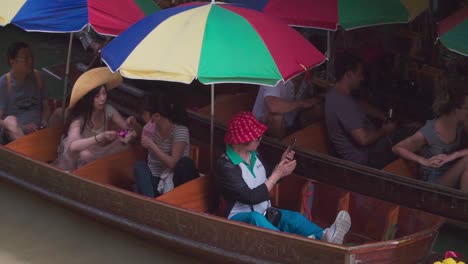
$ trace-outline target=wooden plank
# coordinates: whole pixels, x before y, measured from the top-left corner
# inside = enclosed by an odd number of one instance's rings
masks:
[[[215,101],[215,115],[214,119],[220,123],[227,124],[230,118],[235,114],[242,111],[252,111],[254,103],[256,98],[257,92],[249,92],[247,93],[241,93],[233,95],[226,95],[219,99]],[[211,112],[211,105],[207,105],[207,106],[200,108],[197,112],[209,117]]]
[[[134,178],[133,168],[136,161],[145,159],[145,150],[138,145],[127,150],[107,156],[89,163],[73,172],[74,174],[92,181],[117,187],[128,190],[132,190],[132,187],[135,181]]]
[[[4,146],[17,152],[39,161],[48,162],[55,160],[57,155],[57,148],[60,142],[61,137],[63,132],[63,126],[55,126],[57,127],[46,128],[42,129],[13,141]]]
[[[419,165],[414,162],[406,160],[400,158],[392,162],[383,168],[383,171],[406,177],[417,179],[418,171],[418,166]]]
[[[214,187],[213,180],[211,176],[202,176],[179,186],[175,188],[171,191],[164,194],[156,198],[159,201],[165,202],[179,207],[195,211],[200,212],[208,213],[213,207],[216,198],[214,195]]]
[[[324,154],[331,154],[331,147],[330,147],[327,133],[325,125],[323,121],[319,121],[308,126],[288,136],[281,141],[285,144],[289,144],[295,136],[297,141],[296,146],[302,149],[312,150]]]
[[[397,205],[368,197],[359,194],[353,193],[350,200],[349,212],[352,218],[356,220],[356,216],[360,216],[359,221],[353,221],[351,229],[353,233],[364,234],[369,238],[375,241],[381,241],[384,237],[387,230],[386,222],[389,218],[389,214],[397,207]]]

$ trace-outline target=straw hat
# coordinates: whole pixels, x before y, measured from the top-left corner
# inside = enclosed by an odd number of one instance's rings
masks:
[[[240,112],[232,117],[229,122],[227,131],[224,138],[225,143],[230,144],[238,144],[245,143],[253,141],[257,139],[264,134],[267,129],[267,126],[258,121],[251,112]]]
[[[102,85],[106,86],[107,90],[117,87],[122,81],[122,76],[117,72],[113,73],[106,67],[98,67],[85,72],[78,78],[73,87],[69,105],[68,108],[72,108],[77,102],[80,99],[93,89]]]

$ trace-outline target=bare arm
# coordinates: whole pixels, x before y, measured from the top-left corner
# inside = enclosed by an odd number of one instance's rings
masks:
[[[155,153],[155,154],[168,168],[173,169],[175,168],[176,164],[183,155],[183,153],[187,144],[188,143],[180,141],[178,142],[174,142],[172,148],[172,155],[169,155],[162,151],[156,143],[150,138],[146,136],[142,136],[142,144],[145,148],[145,144],[147,145],[149,149]],[[143,142],[146,141],[145,143]]]
[[[95,137],[86,138],[82,138],[80,131],[81,121],[79,120],[74,120],[70,125],[68,132],[68,136],[67,136],[70,143],[70,151],[75,152],[79,152],[88,148],[93,145],[98,144],[94,138]]]
[[[124,119],[118,111],[115,111],[113,115],[112,116],[112,120],[119,128],[127,130],[135,130],[137,133],[137,135],[140,135],[142,130],[142,127],[137,123],[135,118],[132,116],[130,116],[126,119]]]
[[[413,135],[407,138],[400,142],[392,148],[393,152],[397,155],[403,158],[408,160],[413,161],[421,165],[427,165],[429,161],[425,158],[414,153],[421,149],[421,148],[427,144],[427,142],[423,135],[419,131]]]
[[[363,101],[359,101],[359,103],[364,110],[367,115],[373,118],[381,121],[385,121],[386,117],[386,114],[382,111],[369,104],[368,103]]]
[[[275,114],[284,114],[294,110],[303,106],[303,102],[301,100],[295,101],[286,100],[279,97],[273,96],[266,96],[264,100],[267,108],[270,113]]]
[[[86,138],[82,138],[80,131],[81,122],[80,120],[76,120],[72,122],[68,131],[68,139],[71,143],[70,144],[70,151],[75,152],[80,152],[94,145],[98,145],[111,142],[116,139],[117,135],[116,131],[106,131],[101,133],[97,135]]]
[[[366,146],[371,144],[375,142],[387,134],[395,130],[396,128],[396,124],[391,122],[383,124],[381,128],[376,130],[371,130],[364,128],[360,128],[352,130],[351,133],[352,138],[360,145],[362,146]]]
[[[112,121],[121,129],[128,129],[130,128],[128,123],[124,119],[118,111],[115,111],[112,115]]]
[[[450,161],[451,160],[454,160],[468,155],[468,148],[464,148],[466,149],[459,150],[455,152],[450,155],[451,157]]]

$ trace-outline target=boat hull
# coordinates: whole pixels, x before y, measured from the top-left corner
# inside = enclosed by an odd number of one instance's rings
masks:
[[[210,262],[255,263],[412,263],[423,261],[430,251],[437,235],[440,224],[400,240],[385,241],[350,247],[325,243],[282,233],[281,234],[208,214],[196,212],[174,206],[105,184],[100,184],[54,168],[45,163],[33,160],[6,148],[0,147],[0,178],[20,186],[93,218],[119,227],[155,241],[162,246],[202,258]]]

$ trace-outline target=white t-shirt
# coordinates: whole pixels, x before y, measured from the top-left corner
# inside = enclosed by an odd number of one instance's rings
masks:
[[[308,85],[304,78],[298,90],[297,94],[295,94],[294,83],[290,80],[286,82],[281,81],[277,85],[273,87],[267,86],[260,86],[252,112],[255,117],[262,122],[266,121],[265,119],[267,111],[264,99],[268,96],[273,96],[292,101],[297,100],[303,99],[306,95]],[[292,126],[295,119],[298,113],[298,109],[289,112],[284,115],[284,119],[286,127]]]

